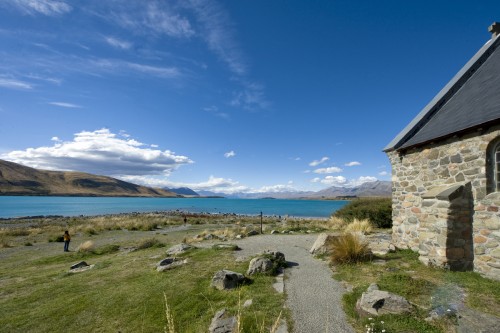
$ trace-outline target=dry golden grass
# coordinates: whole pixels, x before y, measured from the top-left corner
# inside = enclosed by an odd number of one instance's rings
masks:
[[[87,253],[93,252],[95,249],[95,245],[93,241],[85,241],[85,242],[79,245],[77,250],[78,252]]]
[[[345,228],[345,232],[349,232],[353,233],[358,232],[358,233],[367,234],[371,233],[373,229],[373,226],[371,222],[367,219],[362,220],[354,219],[353,222],[349,223]]]
[[[363,238],[363,236],[357,233],[345,233],[339,236],[332,239],[329,245],[331,252],[330,258],[332,262],[340,264],[353,263],[363,261],[370,258],[371,253],[370,251],[368,242]]]

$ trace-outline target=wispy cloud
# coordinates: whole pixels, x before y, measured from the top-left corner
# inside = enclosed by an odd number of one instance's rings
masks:
[[[323,157],[319,160],[315,160],[309,163],[310,166],[314,167],[319,165],[325,162],[330,159],[327,157]]]
[[[73,8],[64,1],[48,0],[11,0],[6,2],[2,5],[9,5],[9,4],[20,11],[24,14],[31,15],[42,14],[48,16],[54,16],[64,14],[70,12]]]
[[[343,165],[350,167],[354,166],[358,166],[362,164],[361,163],[356,161],[351,161],[353,162],[349,162]]]
[[[117,74],[123,74],[131,71],[137,73],[159,77],[169,79],[179,77],[181,74],[180,70],[176,67],[168,67],[154,66],[130,62],[120,60],[110,59],[99,59],[95,60],[91,60],[89,65],[98,71],[104,71],[111,72]]]
[[[110,45],[116,48],[127,50],[131,48],[133,44],[132,43],[127,41],[121,40],[117,38],[106,36],[108,37],[104,37],[105,41]]]
[[[22,81],[14,79],[0,78],[0,87],[11,89],[20,90],[29,90],[33,89],[33,86],[29,83]]]
[[[226,158],[230,158],[236,156],[236,153],[232,150],[230,151],[225,153],[224,156]]]
[[[381,176],[385,176],[388,175],[388,172],[386,171],[383,171],[379,172],[380,177]]]
[[[13,151],[3,154],[0,158],[37,168],[52,170],[73,170],[113,176],[136,175],[167,175],[180,166],[193,162],[186,156],[178,155],[171,151],[167,150],[152,149],[147,145],[133,139],[121,138],[106,128],[94,131],[84,131],[76,133],[72,141],[61,141],[57,136],[51,139],[55,142],[53,146],[45,146],[23,150]]]
[[[222,61],[226,63],[232,72],[240,76],[246,74],[247,68],[239,47],[234,36],[234,30],[229,17],[225,10],[217,2],[208,0],[191,0],[186,2],[194,11],[197,18],[203,27],[202,32],[202,36],[206,42],[210,50],[214,52]]]
[[[157,34],[177,38],[188,38],[194,35],[195,32],[188,18],[182,15],[173,9],[171,1],[153,1],[148,2],[138,1],[130,1],[124,2],[119,6],[114,5],[109,7],[104,6],[106,11],[100,14],[103,18],[110,19],[120,26],[134,32],[148,35],[153,34]]]
[[[203,110],[212,114],[217,117],[222,118],[228,120],[230,117],[228,113],[222,112],[218,110],[220,109],[216,106],[209,106],[211,107],[207,107],[203,108]]]
[[[251,111],[259,109],[267,109],[270,104],[265,97],[264,88],[261,84],[245,82],[243,84],[243,89],[233,93],[233,97],[231,101],[230,100],[230,105],[244,108]]]
[[[48,104],[60,107],[67,108],[82,108],[82,106],[70,103],[62,102],[49,102]]]
[[[338,173],[344,171],[340,168],[336,167],[329,167],[325,168],[320,168],[313,171],[314,173],[321,174],[325,174]]]

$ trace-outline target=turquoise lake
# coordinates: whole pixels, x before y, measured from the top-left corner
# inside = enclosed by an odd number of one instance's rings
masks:
[[[261,212],[265,215],[275,215],[301,217],[329,217],[332,213],[345,205],[348,201],[297,200],[271,199],[235,199],[213,198],[133,198],[99,197],[41,197],[19,196],[0,196],[0,218],[6,218],[45,215],[60,215],[65,216],[94,215],[137,212],[145,212],[179,210],[196,213],[232,213],[244,215],[257,215]]]

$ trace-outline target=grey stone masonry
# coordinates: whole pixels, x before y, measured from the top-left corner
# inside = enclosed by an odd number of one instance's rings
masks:
[[[387,152],[392,166],[393,243],[400,248],[409,248],[419,252],[421,261],[427,264],[455,270],[474,270],[490,278],[500,279],[500,193],[487,194],[489,169],[487,165],[489,144],[500,137],[500,125],[486,129],[475,130],[468,133],[407,150]]]

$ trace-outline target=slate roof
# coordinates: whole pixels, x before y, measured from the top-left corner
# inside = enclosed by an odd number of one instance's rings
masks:
[[[500,120],[500,36],[488,41],[476,54],[412,121],[405,129],[401,132],[385,147],[384,151],[398,150],[407,148],[445,137],[486,124]]]

